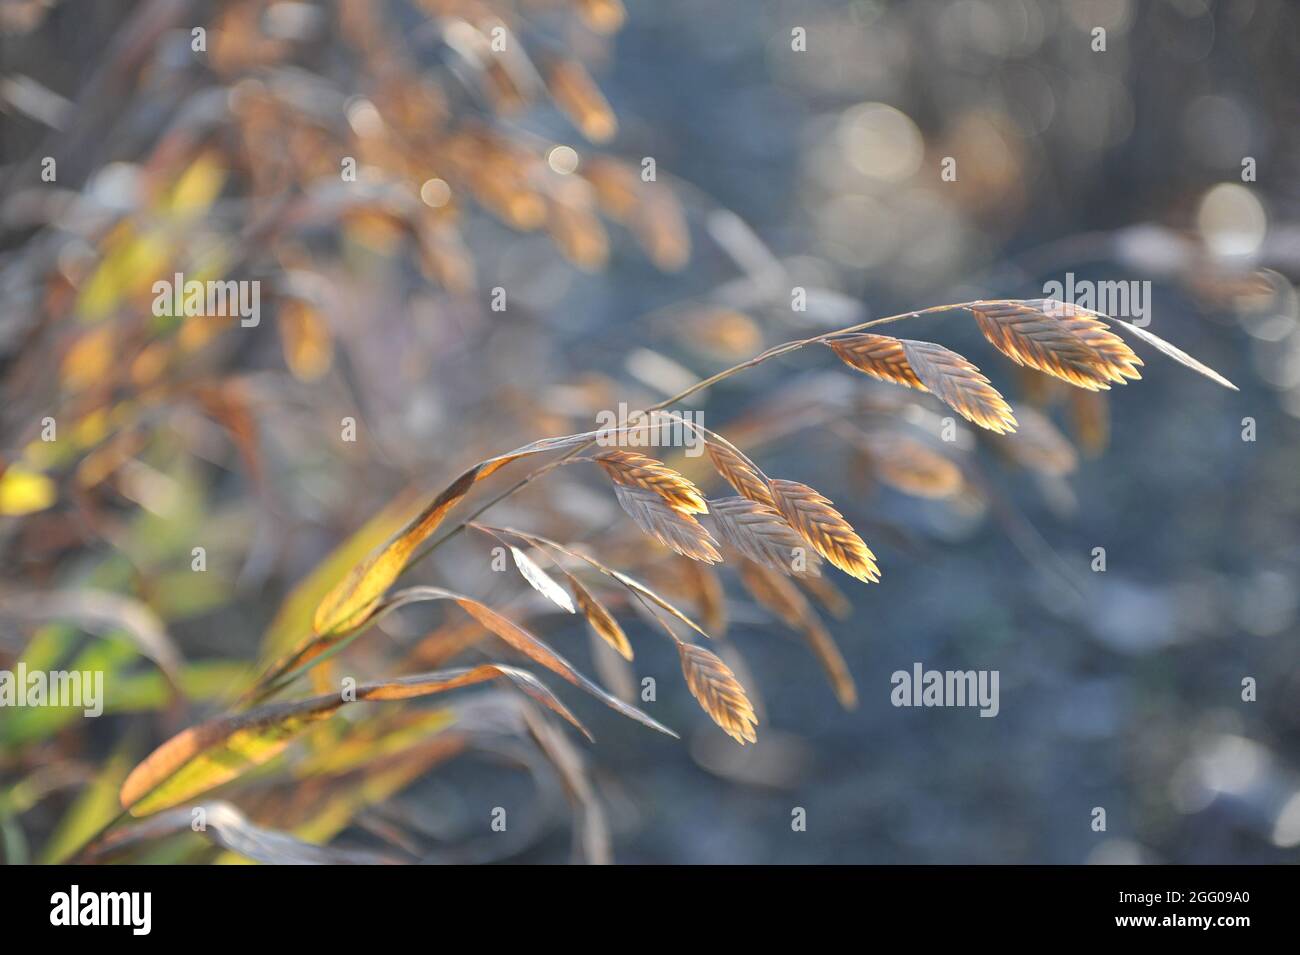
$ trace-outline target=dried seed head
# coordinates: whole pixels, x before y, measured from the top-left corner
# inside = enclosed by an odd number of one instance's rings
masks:
[[[742,745],[746,742],[756,742],[755,726],[758,720],[753,707],[732,670],[718,656],[703,648],[689,643],[679,643],[678,647],[684,675],[689,689],[705,711],[724,731]]]
[[[997,433],[1015,432],[1016,420],[1009,405],[976,366],[957,353],[934,343],[903,340],[902,344],[910,366],[926,388],[972,423]]]
[[[1014,361],[1088,390],[1108,389],[1112,382],[1122,383],[1142,377],[1136,369],[1143,364],[1140,358],[1117,336],[1106,327],[1099,313],[1050,299],[981,302],[971,307],[982,333],[995,347]]]
[[[620,504],[642,530],[680,555],[708,563],[721,563],[721,557],[716,548],[716,543],[707,530],[690,515],[675,509],[653,490],[617,483],[613,486]]]
[[[657,460],[637,452],[624,450],[610,450],[597,455],[595,460],[616,484],[639,488],[657,493],[673,509],[685,515],[707,512],[708,508],[703,495],[695,485],[683,475]]]
[[[745,457],[729,446],[716,440],[707,440],[706,446],[711,462],[719,474],[742,496],[752,501],[775,508],[775,502],[768,487],[768,482]]]
[[[858,370],[879,380],[902,385],[924,391],[928,390],[918,377],[909,364],[900,339],[877,334],[859,333],[828,340],[825,344],[832,349],[843,362]]]
[[[796,482],[774,479],[769,486],[780,512],[791,526],[826,559],[849,575],[865,582],[878,582],[879,571],[872,552],[828,499],[809,486]]]
[[[607,608],[578,581],[570,576],[570,582],[578,606],[584,614],[593,632],[612,647],[625,659],[629,661],[633,659],[633,651],[625,632]]]
[[[852,334],[829,340],[825,343],[848,365],[880,380],[903,385],[934,394],[971,422],[999,434],[1015,430],[1016,421],[1009,405],[977,367],[962,356],[937,344],[869,334]]]
[[[727,497],[709,500],[710,516],[719,537],[734,547],[750,560],[787,575],[819,575],[821,558],[786,521],[775,507],[740,497]]]

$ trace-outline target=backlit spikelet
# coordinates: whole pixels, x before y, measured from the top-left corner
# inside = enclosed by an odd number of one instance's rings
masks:
[[[970,307],[983,334],[995,347],[1014,361],[1088,390],[1108,389],[1111,383],[1122,383],[1142,377],[1136,369],[1143,364],[1140,358],[1117,336],[1106,327],[1099,313],[1050,299],[980,302]]]
[[[821,558],[786,521],[775,507],[735,496],[709,500],[710,516],[719,537],[752,561],[787,575],[818,575]]]
[[[731,447],[717,440],[708,440],[705,445],[711,461],[719,474],[742,496],[752,501],[775,508],[775,502],[770,491],[767,481],[749,461]]]
[[[828,499],[809,486],[794,481],[772,480],[769,486],[780,512],[791,526],[826,559],[849,575],[865,582],[878,582],[879,572],[872,552]]]
[[[977,367],[962,356],[937,344],[862,333],[843,336],[825,342],[846,364],[878,379],[932,393],[974,424],[997,433],[1013,432],[1017,423],[1009,405]]]
[[[879,380],[902,385],[924,391],[928,390],[910,366],[901,340],[890,336],[866,333],[858,333],[831,339],[825,343],[848,365]]]
[[[960,355],[934,343],[903,340],[902,344],[910,366],[926,388],[972,423],[997,433],[1015,432],[1016,420],[1008,404],[976,366]]]
[[[621,506],[643,531],[682,556],[710,563],[720,563],[721,557],[716,548],[716,543],[707,530],[690,515],[672,508],[656,491],[615,482],[614,489]]]
[[[678,647],[684,675],[689,689],[705,711],[726,733],[742,744],[756,741],[755,727],[757,718],[753,707],[732,670],[715,654],[699,646],[687,643],[679,643]]]
[[[673,509],[685,515],[707,512],[708,508],[704,497],[697,487],[686,477],[659,461],[635,451],[611,450],[598,454],[595,460],[616,484],[640,488],[656,493]]]
[[[633,651],[626,635],[621,626],[602,602],[591,594],[589,590],[575,579],[569,578],[576,602],[594,633],[611,646],[626,660],[633,660]]]

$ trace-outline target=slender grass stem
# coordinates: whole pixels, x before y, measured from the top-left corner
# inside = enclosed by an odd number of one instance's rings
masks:
[[[772,347],[747,360],[720,371],[645,409],[648,412],[660,411],[692,396],[742,372],[777,357],[792,353],[810,345],[819,344],[840,335],[850,334],[887,324],[894,323],[928,314],[965,309],[976,302],[946,304],[883,317],[804,339],[786,342]],[[535,469],[477,507],[411,560],[407,567],[413,566],[458,534],[494,506],[511,497],[545,475],[568,463],[596,442],[592,441],[573,449],[561,456]]]

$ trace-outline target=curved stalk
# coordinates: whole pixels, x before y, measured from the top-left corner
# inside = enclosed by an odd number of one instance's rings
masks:
[[[749,359],[718,372],[659,402],[646,408],[645,412],[660,411],[741,372],[774,358],[792,353],[810,345],[822,343],[836,336],[855,333],[871,328],[929,314],[968,308],[979,302],[971,302],[941,305],[883,317],[808,338],[786,342],[772,347]],[[594,441],[573,449],[558,458],[535,469],[476,508],[411,560],[406,569],[421,561],[444,543],[457,535],[491,508],[517,493],[536,480],[566,464],[591,446]]]

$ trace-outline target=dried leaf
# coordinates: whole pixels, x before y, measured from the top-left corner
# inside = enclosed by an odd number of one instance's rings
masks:
[[[0,618],[13,617],[30,621],[70,621],[91,632],[104,633],[119,630],[127,634],[144,656],[155,662],[174,688],[179,688],[184,660],[161,619],[149,606],[136,599],[117,593],[89,588],[68,588],[51,591],[0,592]]]
[[[448,670],[357,686],[354,698],[345,700],[341,694],[324,695],[294,702],[274,704],[237,715],[223,717],[186,729],[161,745],[130,773],[118,794],[122,806],[138,817],[175,806],[233,779],[279,755],[306,727],[327,718],[344,705],[371,700],[402,700],[430,695],[498,678],[506,678],[526,694],[556,712],[587,735],[586,730],[553,694],[527,671],[496,664],[485,664],[468,669]]]
[[[677,735],[638,709],[617,699],[575,669],[567,660],[528,631],[481,602],[440,588],[423,586],[403,589],[384,602],[385,611],[418,601],[447,599],[452,600],[483,626],[519,652],[591,694],[618,712],[666,735]]]
[[[401,573],[417,549],[437,528],[448,511],[469,492],[476,481],[488,477],[507,464],[526,456],[574,447],[590,442],[600,432],[593,431],[540,440],[478,463],[463,473],[436,497],[413,519],[384,545],[351,570],[321,601],[314,615],[314,635],[325,640],[310,641],[295,652],[293,666],[306,661],[308,654],[319,655],[340,637],[362,626],[374,612],[384,594]],[[283,664],[272,671],[268,678],[275,678],[285,670]]]
[[[194,809],[202,809],[205,826],[199,832],[212,843],[253,861],[273,865],[360,865],[395,864],[401,860],[377,853],[339,849],[312,844],[289,834],[257,826],[230,803],[219,801],[196,807],[187,806],[160,813],[149,820],[115,832],[100,842],[94,850],[98,856],[147,840],[193,830]]]

